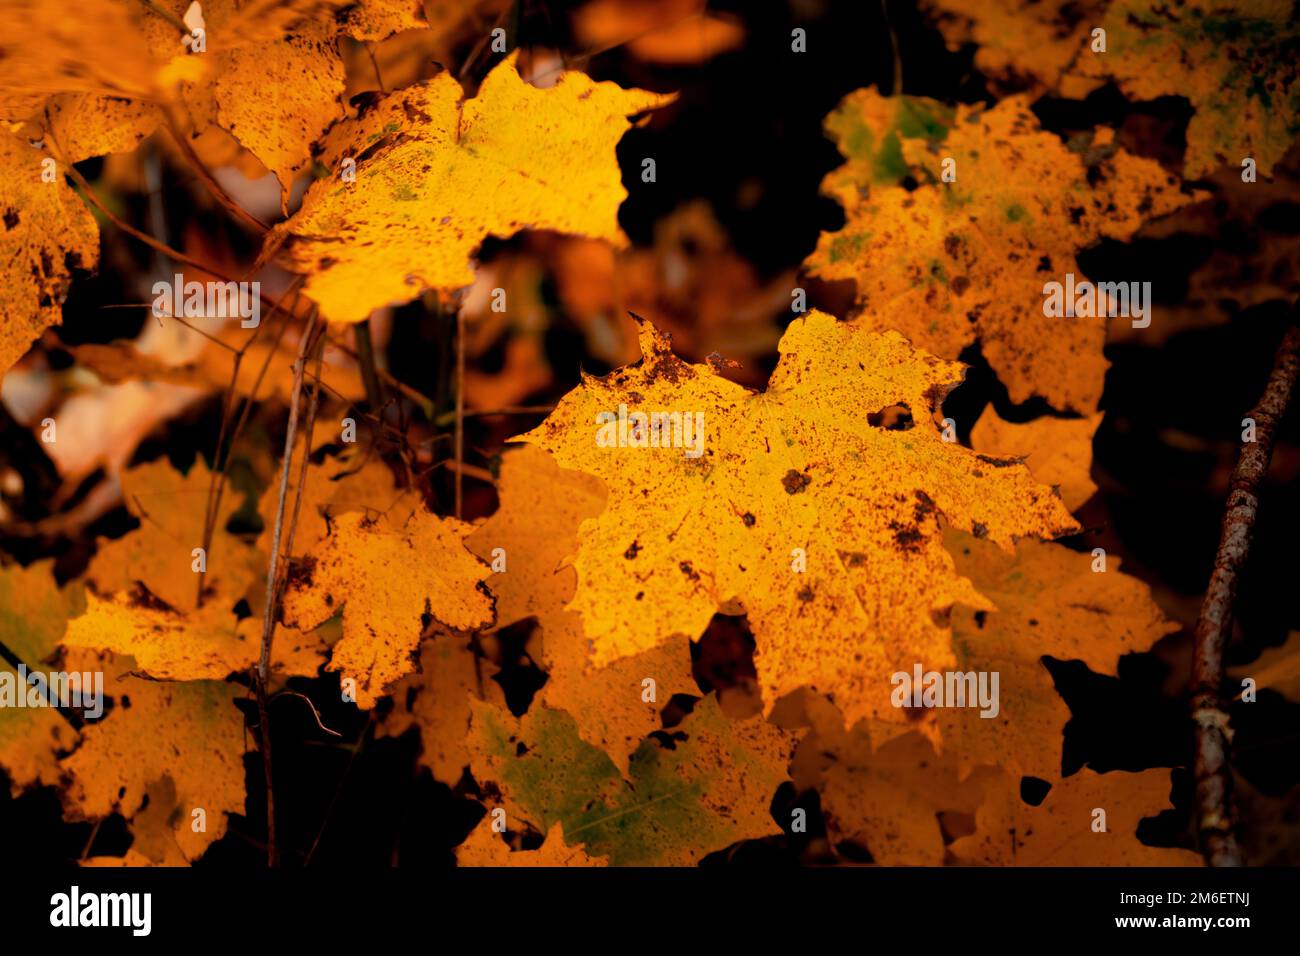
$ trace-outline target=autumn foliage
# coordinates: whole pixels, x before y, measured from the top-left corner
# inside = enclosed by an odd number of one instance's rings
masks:
[[[0,270],[0,435],[0,676],[39,671],[103,675],[103,716],[0,701],[0,764],[13,804],[47,798],[84,841],[83,865],[188,865],[204,857],[310,864],[357,779],[400,780],[404,819],[422,814],[460,866],[690,866],[765,850],[803,861],[897,865],[1200,865],[1187,810],[1187,726],[1173,718],[1157,757],[1132,757],[1121,720],[1087,724],[1144,661],[1169,665],[1166,687],[1144,686],[1144,707],[1177,711],[1189,632],[1213,547],[1180,591],[1161,571],[1170,544],[1126,547],[1126,478],[1099,451],[1141,415],[1126,356],[1296,295],[1295,229],[1249,248],[1222,242],[1296,210],[1297,19],[1283,0],[928,1],[870,24],[887,55],[883,72],[818,49],[838,21],[683,0],[555,3],[382,0],[0,0]],[[833,58],[783,110],[806,119],[809,141],[779,143],[760,173],[727,175],[698,113],[718,88],[758,124],[770,90],[744,92],[719,77],[753,60],[776,88],[819,57]],[[1190,235],[1208,247],[1174,294],[1157,287],[1154,324],[1044,310],[1044,283],[1070,277],[1148,280],[1135,248]],[[1229,675],[1300,705],[1300,638],[1251,630]],[[1254,848],[1290,860],[1286,807],[1242,778],[1240,797]],[[899,676],[930,674],[992,678],[993,700],[946,701],[899,689]],[[255,315],[189,304],[188,284],[254,283]],[[1163,425],[1216,459],[1203,477],[1205,499],[1221,500],[1233,448]],[[338,756],[306,798],[312,748]],[[1217,434],[1236,440],[1236,405],[1221,408]],[[763,197],[797,189],[797,213]]]

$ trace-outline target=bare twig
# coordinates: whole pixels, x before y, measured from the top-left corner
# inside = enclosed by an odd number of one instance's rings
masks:
[[[288,690],[282,690],[273,698],[271,698],[272,701],[281,697],[290,697],[302,699],[311,711],[318,727],[322,731],[335,737],[342,737],[341,733],[324,725],[320,717],[319,711],[309,697],[296,691]]]
[[[88,200],[110,221],[121,230],[158,252],[174,260],[208,272],[222,279],[228,278],[212,268],[207,263],[169,246],[127,223],[105,206],[79,171],[69,163],[63,162],[63,168],[77,183]],[[61,158],[62,154],[58,154],[55,158]]]
[[[173,112],[170,108],[164,108],[163,112],[168,132],[180,151],[205,187],[217,202],[226,209],[240,222],[258,232],[265,233],[270,228],[246,210],[225,191],[197,154],[185,133],[180,129]]]
[[[244,345],[236,352],[216,448],[213,459],[213,473],[210,481],[205,514],[203,547],[206,554],[211,554],[211,546],[220,509],[230,461],[231,450],[242,434],[273,356],[277,354],[281,342],[290,322],[290,312],[282,319],[279,331],[266,356],[244,404],[238,422],[230,430],[230,416],[233,411],[241,362],[246,351],[254,342],[264,326],[260,324]],[[201,606],[205,572],[199,574],[197,601]],[[294,296],[292,309],[296,309],[298,298],[298,281],[290,288]],[[287,292],[275,303],[270,318],[274,316],[289,293]]]
[[[535,405],[533,406],[505,406],[493,409],[462,410],[461,418],[524,415],[549,414],[554,411],[555,405]],[[434,420],[434,424],[440,428],[454,423],[456,416],[454,412],[441,414]]]
[[[173,248],[126,222],[106,206],[93,190],[83,175],[73,166],[64,161],[62,167],[67,174],[73,178],[88,201],[119,229],[158,252],[177,261],[201,270],[223,281],[243,281],[227,273],[219,267]],[[276,309],[278,302],[259,292],[258,296],[263,305]],[[51,151],[55,158],[60,160],[63,154]],[[256,271],[256,266],[245,275]]]
[[[315,312],[302,337],[294,367],[294,378],[288,423],[268,570],[262,639],[255,683],[258,703],[259,725],[267,799],[268,865],[274,867],[279,864],[276,843],[271,744],[267,694],[278,595],[277,588],[280,548],[288,488],[288,481],[297,428],[300,400],[308,356],[316,340],[317,317]]]
[[[1255,441],[1245,443],[1232,476],[1216,558],[1196,628],[1192,682],[1192,714],[1195,725],[1195,775],[1199,833],[1203,854],[1211,866],[1240,866],[1245,862],[1233,829],[1230,768],[1228,758],[1231,730],[1222,692],[1224,650],[1231,625],[1239,572],[1246,563],[1258,509],[1258,491],[1268,470],[1276,430],[1286,410],[1300,367],[1300,301],[1293,310],[1293,321],[1279,347],[1275,364],[1262,398],[1249,416],[1255,422]]]
[[[295,496],[294,514],[290,526],[285,550],[286,566],[294,553],[296,531],[300,518],[307,482],[313,441],[314,429],[320,400],[321,388],[317,385],[313,387],[304,440],[304,449]],[[318,342],[316,353],[315,379],[319,383],[323,358],[323,350]],[[277,584],[276,593],[278,598],[283,592],[284,583],[287,578],[287,573]]]

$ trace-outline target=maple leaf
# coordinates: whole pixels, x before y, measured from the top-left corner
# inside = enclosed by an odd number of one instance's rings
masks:
[[[580,844],[570,847],[565,843],[562,825],[558,821],[551,826],[542,845],[533,851],[513,851],[492,829],[492,819],[488,814],[456,849],[458,866],[493,867],[599,867],[609,865],[604,859],[589,857]]]
[[[136,98],[153,94],[158,66],[142,33],[142,23],[148,16],[145,6],[112,0],[8,0],[0,10],[0,34],[5,37],[5,56],[0,62],[0,117],[17,120],[26,119],[51,94],[72,92]],[[182,53],[178,36],[174,52]]]
[[[146,801],[143,809],[138,812],[131,821],[132,844],[123,858],[97,857],[81,861],[81,866],[185,866],[190,862],[180,846],[177,836],[180,825],[187,826],[193,822],[193,817],[177,812],[180,808],[175,785],[169,774],[147,784],[145,789]]]
[[[488,234],[507,237],[524,228],[545,228],[626,243],[617,223],[617,209],[625,195],[613,149],[629,126],[626,116],[667,104],[671,97],[591,81],[583,74],[567,72],[547,91],[528,85],[516,72],[517,51],[491,70],[474,99],[464,100],[461,86],[447,73],[390,95],[362,117],[335,125],[327,138],[321,162],[335,172],[344,158],[356,159],[355,184],[336,174],[312,184],[298,213],[268,234],[264,257],[280,248],[287,268],[308,275],[304,289],[331,321],[358,322],[383,305],[407,303],[425,289],[458,289],[474,280],[467,260]]]
[[[356,513],[372,516],[384,515],[390,523],[400,526],[415,512],[424,509],[416,493],[398,488],[390,469],[380,458],[348,453],[339,459],[326,459],[310,468],[301,506],[296,506],[297,518],[294,540],[294,557],[313,554],[321,543],[327,539],[332,522],[342,515]],[[297,445],[289,471],[288,494],[294,501],[297,495],[303,445]],[[279,496],[267,494],[261,501],[259,511],[265,527],[274,527]]]
[[[46,328],[62,320],[62,309],[75,269],[94,270],[99,258],[98,230],[93,216],[59,174],[53,182],[42,181],[42,153],[0,129],[0,161],[6,173],[0,180],[0,280],[7,291],[0,302],[0,376],[7,372]]]
[[[215,68],[218,72],[212,92],[216,107],[216,123],[229,130],[274,174],[281,184],[281,209],[286,213],[294,178],[311,164],[310,146],[344,112],[340,99],[344,86],[344,70],[336,37],[327,23],[301,24],[291,36],[216,54]]]
[[[1018,774],[1053,779],[1060,774],[1062,737],[1070,713],[1041,658],[1082,661],[1092,672],[1115,677],[1121,655],[1146,651],[1159,639],[1179,629],[1177,624],[1166,619],[1144,583],[1120,572],[1114,555],[1105,573],[1093,573],[1091,554],[1076,552],[1058,544],[1024,540],[1010,554],[961,532],[949,532],[944,539],[958,572],[970,578],[976,589],[996,605],[995,611],[955,608],[951,618],[958,671],[999,674],[998,714],[984,719],[977,708],[947,708],[938,714],[944,747],[953,747],[964,774],[976,764],[998,764]]]
[[[1140,843],[1135,835],[1139,821],[1169,808],[1170,779],[1168,770],[1147,770],[1137,773],[1116,771],[1100,775],[1086,768],[1054,784],[1040,806],[1030,806],[1021,799],[1019,779],[996,770],[982,769],[977,776],[985,794],[976,815],[976,833],[956,839],[949,849],[961,862],[984,865],[1011,866],[1202,866],[1200,855],[1189,850],[1151,847]],[[1097,808],[1105,811],[1105,831],[1094,830]]]
[[[1100,412],[1086,418],[1069,419],[1043,416],[1026,423],[1014,423],[1003,420],[990,404],[970,432],[971,447],[979,452],[1001,457],[1021,457],[1037,481],[1057,488],[1067,508],[1074,513],[1094,495],[1097,489],[1090,476],[1093,437],[1104,415]]]
[[[577,580],[573,568],[561,566],[577,547],[579,524],[600,514],[607,496],[600,480],[579,471],[560,468],[544,449],[527,444],[503,455],[498,488],[500,509],[467,539],[467,548],[489,562],[496,547],[505,548],[509,571],[492,576],[487,584],[497,598],[498,626],[506,626],[531,617],[540,624],[542,658],[548,678],[539,699],[552,709],[565,710],[575,718],[581,738],[606,753],[626,776],[630,757],[648,735],[661,727],[661,707],[675,694],[698,694],[699,688],[692,676],[690,649],[686,641],[675,641],[596,667],[589,666],[588,642],[579,616],[565,607],[573,595]],[[643,700],[646,678],[654,680],[655,701]]]
[[[421,508],[399,525],[386,516],[372,518],[356,513],[345,514],[334,520],[331,534],[312,557],[293,573],[282,604],[285,624],[310,630],[342,611],[344,637],[335,645],[328,668],[356,681],[356,704],[369,709],[388,687],[412,669],[412,660],[428,620],[435,620],[453,629],[472,630],[490,626],[494,618],[493,602],[482,583],[491,571],[463,547],[472,526],[450,518],[440,518]]]
[[[98,819],[117,811],[129,820],[142,811],[146,794],[163,780],[168,780],[176,803],[167,807],[164,816],[171,824],[173,838],[184,858],[193,861],[226,832],[226,814],[244,812],[244,720],[234,701],[247,692],[243,688],[215,681],[162,682],[130,676],[137,666],[131,658],[71,649],[65,653],[64,667],[75,671],[103,670],[105,693],[114,704],[101,719],[85,723],[76,749],[59,763],[68,783],[61,796],[70,819]],[[196,832],[192,825],[194,809],[204,809],[206,830]]]
[[[152,599],[148,593],[138,591],[104,600],[91,593],[86,594],[86,612],[70,621],[62,643],[68,647],[111,651],[118,655],[130,655],[137,663],[137,673],[161,680],[223,680],[231,674],[247,671],[259,658],[263,624],[260,616],[237,617],[228,607],[213,601],[184,614]],[[322,638],[287,629],[279,635],[274,647],[273,671],[282,676],[315,676],[326,654]]]
[[[349,36],[365,41],[381,41],[399,32],[415,30],[427,30],[441,37],[452,33],[468,22],[484,23],[493,20],[507,4],[509,0],[451,0],[447,2],[424,4],[407,0],[364,0],[349,5],[343,12],[342,29]]]
[[[1027,83],[1054,88],[1067,68],[1080,56],[1089,56],[1088,46],[1091,30],[1097,26],[1106,7],[1106,0],[934,0],[925,0],[925,6],[932,10],[949,49],[955,51],[972,42],[978,45],[975,55],[975,66],[982,72],[997,80],[1000,86],[1023,88]]]
[[[944,859],[944,842],[938,816],[943,812],[972,812],[978,801],[978,790],[959,787],[956,764],[935,753],[930,741],[916,731],[892,738],[873,751],[866,727],[859,727],[833,751],[835,760],[824,772],[819,789],[828,832],[839,839],[850,839],[866,847],[878,865],[940,865]],[[827,748],[817,737],[819,748]]]
[[[944,358],[955,358],[975,340],[1017,405],[1039,394],[1056,408],[1092,413],[1101,394],[1106,363],[1101,354],[1107,331],[1105,318],[1053,318],[1043,315],[1044,283],[1080,273],[1075,252],[1104,238],[1127,240],[1147,219],[1163,215],[1191,201],[1156,163],[1116,150],[1093,164],[1041,129],[1024,96],[1011,97],[986,110],[962,105],[950,114],[938,104],[911,97],[893,108],[899,116],[920,115],[922,119],[881,126],[890,109],[872,89],[849,94],[827,125],[849,162],[843,171],[829,173],[822,188],[846,209],[845,228],[822,236],[804,268],[820,278],[855,280],[862,321],[874,328],[901,330],[914,344]],[[915,189],[871,186],[881,175],[890,132],[898,138],[901,157],[926,183]],[[956,160],[956,181],[941,182],[940,157]],[[883,167],[897,173],[897,158]]]
[[[119,539],[103,542],[86,573],[102,593],[126,592],[139,582],[148,592],[180,612],[198,607],[197,581],[192,550],[203,546],[205,515],[213,477],[200,458],[183,477],[165,458],[122,472],[123,500],[131,514],[140,520],[140,527]],[[211,545],[205,557],[204,597],[225,600],[229,609],[265,571],[265,556],[225,529],[230,518],[240,507],[239,497],[227,488],[216,517]]]
[[[495,782],[504,795],[508,819],[518,816],[544,831],[561,822],[566,839],[580,839],[589,855],[607,857],[612,865],[694,865],[705,855],[740,841],[778,833],[769,813],[771,798],[784,780],[794,737],[763,720],[729,721],[713,696],[702,699],[673,735],[670,747],[651,737],[632,755],[628,782],[604,753],[581,740],[573,718],[565,712],[535,706],[519,720],[488,704],[472,701],[471,768],[477,782]]]
[[[1057,496],[1033,482],[1026,467],[944,442],[930,418],[946,393],[961,380],[963,366],[916,351],[897,332],[878,333],[815,311],[792,322],[780,344],[781,359],[764,393],[756,394],[719,376],[711,367],[681,362],[651,324],[641,327],[643,360],[600,379],[586,376],[540,427],[520,438],[550,450],[560,465],[596,474],[610,491],[606,509],[582,526],[575,559],[579,585],[571,607],[581,615],[597,667],[660,645],[675,635],[699,636],[715,613],[747,613],[757,646],[755,661],[766,706],[805,684],[834,697],[850,722],[869,715],[902,722],[904,715],[890,703],[890,675],[919,661],[935,667],[951,661],[950,633],[935,617],[957,601],[990,607],[958,574],[942,546],[939,518],[1008,546],[1014,536],[1064,534],[1077,528]],[[700,455],[689,458],[680,447],[599,447],[596,424],[623,406],[639,414],[669,410],[703,416]],[[906,406],[910,428],[883,428],[881,410]],[[649,428],[641,424],[641,444],[649,445]]]
[[[79,93],[53,95],[45,105],[44,125],[64,162],[77,163],[90,158],[131,151],[163,121],[158,107],[149,102]]]
[[[310,145],[342,114],[343,68],[333,21],[309,18],[342,5],[342,0],[238,3],[234,0],[210,0],[202,6],[205,49],[200,55],[186,48],[191,35],[176,28],[190,0],[163,0],[154,7],[102,0],[90,3],[44,0],[37,12],[20,2],[6,63],[17,62],[23,69],[12,72],[0,66],[0,112],[17,120],[36,116],[46,95],[50,131],[66,163],[129,148],[164,120],[157,103],[189,117],[195,135],[214,122],[231,131],[282,183],[282,209],[286,207],[294,175],[310,165]],[[94,31],[77,26],[95,16]],[[72,117],[57,116],[72,106]]]
[[[403,677],[392,689],[393,707],[375,733],[381,737],[399,737],[412,728],[418,728],[421,741],[420,764],[429,768],[434,779],[450,786],[458,784],[470,761],[467,739],[471,718],[470,698],[482,687],[484,699],[502,707],[506,705],[504,693],[493,677],[497,669],[488,661],[476,656],[469,635],[434,625],[432,636],[424,639],[420,646],[418,672]]]
[[[69,617],[78,612],[83,601],[83,591],[77,586],[57,587],[53,571],[53,561],[42,561],[25,568],[16,566],[0,567],[0,645],[24,663],[30,672],[37,671],[56,651]],[[57,754],[70,748],[77,737],[70,724],[53,709],[6,706],[0,708],[0,764],[14,789],[21,789],[34,785],[52,785],[58,781]],[[26,690],[18,683],[19,671],[5,658],[0,658],[0,673],[13,680],[19,694]]]
[[[1200,178],[1223,164],[1239,168],[1244,157],[1254,158],[1260,174],[1267,176],[1300,133],[1300,91],[1295,64],[1300,47],[1300,34],[1290,0],[1191,0],[1172,6],[1156,0],[1113,0],[1099,25],[1106,30],[1106,53],[1079,57],[1074,70],[1081,78],[1097,81],[1113,76],[1123,92],[1140,101],[1167,95],[1185,96],[1196,110],[1188,124],[1184,176],[1193,179]]]

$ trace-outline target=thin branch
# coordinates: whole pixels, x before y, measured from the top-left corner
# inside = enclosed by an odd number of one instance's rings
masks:
[[[106,206],[99,198],[83,175],[71,164],[62,159],[62,153],[55,153],[54,158],[61,161],[65,172],[71,176],[81,189],[87,200],[119,229],[158,252],[177,261],[194,267],[224,281],[243,281],[228,274],[218,267],[173,248],[124,221]],[[259,298],[263,305],[273,308],[277,307],[278,302],[259,292]],[[49,137],[54,142],[52,132]]]
[[[273,701],[282,697],[289,697],[298,698],[304,701],[312,713],[318,728],[324,732],[333,736],[341,738],[342,734],[337,731],[325,726],[322,721],[318,710],[310,698],[303,694],[292,690],[283,690],[270,699]]]
[[[1269,467],[1276,430],[1286,410],[1300,367],[1300,300],[1293,309],[1292,322],[1278,349],[1275,364],[1262,398],[1249,416],[1255,422],[1255,441],[1245,443],[1232,476],[1215,561],[1196,628],[1192,680],[1192,715],[1195,725],[1195,778],[1199,833],[1203,855],[1212,867],[1243,866],[1243,855],[1235,836],[1231,803],[1231,776],[1228,754],[1232,734],[1222,692],[1224,651],[1231,626],[1239,573],[1246,563],[1258,510],[1258,492]]]
[[[212,196],[237,219],[254,230],[264,233],[269,230],[269,226],[258,219],[246,210],[227,193],[207,168],[195,151],[187,136],[179,127],[171,109],[164,107],[163,111],[168,132],[186,160]]]
[[[267,578],[266,598],[260,654],[255,681],[259,714],[259,727],[267,801],[268,865],[275,868],[278,864],[275,830],[274,794],[272,768],[271,739],[268,709],[267,687],[269,683],[271,655],[274,633],[280,548],[288,487],[289,474],[296,435],[300,401],[308,355],[316,340],[317,316],[314,312],[303,335],[294,367],[294,378],[290,409]]]
[[[242,434],[273,356],[277,354],[285,333],[289,326],[291,313],[285,313],[279,331],[266,356],[242,408],[240,418],[232,430],[228,429],[237,394],[238,377],[243,356],[264,327],[261,323],[244,345],[236,353],[216,448],[213,459],[213,474],[210,480],[205,516],[203,545],[205,554],[209,554],[224,491],[230,460],[231,450]],[[273,318],[291,290],[294,296],[292,307],[295,311],[298,300],[298,282],[296,281],[275,304],[269,318]],[[199,574],[198,603],[201,605],[205,572]]]
[[[304,439],[304,449],[295,496],[294,514],[290,527],[285,550],[286,568],[294,553],[296,531],[300,518],[308,477],[315,425],[320,400],[321,390],[318,385],[312,388],[312,394]],[[323,349],[317,337],[315,378],[319,382],[323,358]],[[276,588],[277,600],[282,593],[287,576],[287,570],[278,583]]]
[[[550,414],[556,407],[552,405],[535,405],[531,406],[505,406],[493,409],[462,410],[462,418],[546,414]],[[440,415],[434,420],[434,424],[440,428],[454,423],[457,414],[453,412]]]
[[[88,200],[110,221],[121,230],[158,252],[174,260],[197,268],[223,279],[229,278],[212,268],[209,264],[171,247],[127,223],[106,207],[94,192],[82,174],[71,164],[64,161],[63,168],[77,183]],[[56,158],[62,159],[61,152]]]

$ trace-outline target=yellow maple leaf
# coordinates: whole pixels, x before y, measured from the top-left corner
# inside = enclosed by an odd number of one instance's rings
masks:
[[[804,267],[822,279],[854,279],[864,322],[875,328],[900,330],[916,345],[944,358],[955,358],[975,340],[1016,404],[1040,394],[1055,408],[1094,412],[1102,390],[1106,363],[1102,355],[1108,319],[1096,317],[1053,318],[1044,314],[1044,284],[1081,274],[1074,254],[1102,238],[1127,239],[1149,218],[1160,216],[1191,201],[1156,163],[1116,150],[1090,166],[1054,135],[1041,130],[1025,96],[1009,97],[990,109],[960,105],[955,111],[916,97],[905,98],[913,122],[866,136],[882,115],[892,115],[873,90],[852,93],[833,115],[840,118],[829,129],[850,161],[846,170],[829,174],[822,188],[844,206],[847,220],[842,230],[823,234]],[[856,170],[879,168],[889,131],[897,138],[899,178],[909,167],[918,171],[924,184],[915,189],[870,183]],[[955,181],[942,181],[944,159],[954,160]]]
[[[1202,866],[1200,855],[1190,850],[1152,847],[1138,842],[1136,832],[1139,821],[1169,808],[1170,779],[1168,770],[1155,769],[1134,773],[1116,771],[1102,774],[1086,769],[1054,783],[1040,806],[1030,806],[1020,797],[1020,779],[987,767],[971,778],[983,788],[983,799],[976,813],[976,833],[957,839],[949,849],[963,863],[1000,866]],[[1104,819],[1096,813],[1104,810]]]
[[[1077,57],[1091,55],[1087,49],[1092,29],[1097,26],[1106,7],[1106,0],[942,0],[926,0],[925,5],[932,10],[949,49],[955,51],[972,42],[978,45],[975,55],[975,66],[1003,86],[1023,89],[1027,84],[1054,89],[1062,74]]]
[[[457,784],[470,761],[467,739],[471,716],[470,697],[478,695],[481,685],[483,699],[505,707],[505,697],[500,685],[493,679],[496,669],[488,660],[476,657],[469,635],[434,625],[432,636],[425,638],[420,645],[418,671],[401,679],[391,690],[394,707],[377,729],[376,736],[397,738],[412,728],[418,728],[421,741],[420,764],[429,768],[434,779],[451,787]]]
[[[115,703],[102,718],[84,725],[77,748],[59,763],[68,783],[60,796],[71,819],[98,819],[117,811],[129,820],[141,812],[146,794],[164,778],[169,779],[176,804],[167,808],[165,818],[179,817],[172,834],[184,858],[193,861],[226,832],[228,813],[244,813],[244,718],[233,702],[247,691],[218,681],[163,682],[129,676],[137,668],[133,659],[72,649],[65,653],[64,666],[75,671],[103,670],[105,694]],[[203,810],[205,829],[193,827],[194,810]]]
[[[216,124],[227,129],[277,177],[281,186],[281,209],[286,213],[294,178],[311,164],[311,146],[335,120],[343,118],[344,70],[337,39],[329,23],[306,23],[299,26],[292,35],[215,54],[213,92]]]
[[[147,96],[153,92],[156,64],[141,28],[150,15],[143,4],[125,3],[120,0],[10,0],[0,7],[0,35],[5,36],[5,56],[0,59],[0,115],[8,119],[24,120],[51,94],[73,92],[132,98]],[[181,53],[179,36],[174,49]]]
[[[665,104],[671,97],[594,82],[581,73],[565,73],[551,90],[532,87],[519,76],[514,52],[490,72],[475,98],[464,101],[461,86],[448,74],[389,95],[365,116],[336,125],[327,138],[321,161],[331,174],[310,186],[300,211],[269,234],[264,256],[279,249],[287,268],[308,275],[304,289],[331,321],[358,322],[381,306],[409,301],[426,289],[460,288],[473,282],[469,258],[487,235],[508,237],[525,228],[544,228],[625,243],[616,214],[625,194],[613,149],[629,126],[627,116]],[[343,178],[344,159],[355,161],[355,183]]]
[[[850,839],[868,849],[875,864],[940,866],[944,860],[944,840],[938,819],[941,812],[972,812],[978,802],[978,789],[959,786],[956,763],[935,753],[930,741],[916,731],[892,738],[873,750],[865,727],[859,727],[833,751],[836,760],[825,770],[819,789],[828,833],[839,839]]]
[[[0,567],[0,644],[19,659],[29,670],[39,672],[55,652],[65,631],[67,619],[78,611],[82,602],[82,589],[77,586],[58,587],[54,575],[53,561],[42,561],[25,568],[16,566]],[[71,748],[77,736],[70,723],[51,708],[0,706],[0,763],[14,788],[21,789],[34,785],[52,785],[58,782],[57,753]],[[19,693],[25,693],[18,681],[20,673],[6,658],[0,658],[0,674],[13,682]]]
[[[46,114],[41,118],[64,162],[77,163],[89,158],[134,150],[161,122],[162,116],[157,106],[146,101],[122,99],[82,93],[69,93],[52,96],[46,104]]]
[[[1093,437],[1104,415],[1100,412],[1085,418],[1070,419],[1042,416],[1026,423],[1014,423],[1003,420],[990,404],[970,432],[971,445],[976,451],[1001,457],[1021,457],[1037,481],[1057,488],[1067,508],[1074,513],[1093,496],[1097,489],[1090,476]]]
[[[1134,100],[1151,100],[1168,95],[1187,97],[1196,111],[1188,123],[1184,175],[1197,180],[1224,164],[1240,170],[1244,158],[1254,158],[1259,174],[1267,176],[1300,134],[1300,87],[1295,66],[1296,45],[1300,37],[1290,0],[1190,0],[1171,6],[1157,0],[1113,0],[1097,25],[1106,31],[1106,52],[1081,56],[1074,65],[1077,78],[1096,84],[1113,77],[1124,93]]]
[[[0,161],[6,173],[0,179],[0,280],[6,292],[0,302],[0,375],[6,373],[48,326],[59,323],[74,269],[94,270],[99,258],[98,230],[94,217],[58,172],[49,182],[43,180],[45,154],[0,129]]]
[[[300,507],[296,503],[303,445],[297,445],[289,471],[288,495],[297,518],[293,544],[295,556],[313,554],[328,535],[331,522],[343,514],[358,513],[373,516],[384,515],[389,521],[402,525],[414,511],[424,509],[416,493],[397,488],[392,472],[381,458],[350,454],[338,459],[327,458],[319,464],[313,463],[308,471],[305,496]],[[265,494],[258,510],[266,528],[273,528],[278,508],[278,495]]]
[[[428,621],[437,621],[456,630],[473,630],[490,626],[494,618],[493,603],[482,582],[491,572],[463,546],[472,526],[454,519],[440,518],[421,508],[399,525],[385,516],[371,518],[355,512],[338,517],[326,542],[293,572],[283,602],[283,619],[289,625],[311,630],[342,611],[344,636],[334,647],[328,668],[356,681],[356,704],[367,709],[394,683],[413,669],[412,660]]]
[[[1092,571],[1093,557],[1051,542],[1019,541],[1015,553],[1007,553],[963,533],[950,531],[944,539],[960,573],[968,577],[978,591],[997,605],[994,611],[955,608],[951,618],[959,672],[998,673],[997,713],[984,718],[979,707],[942,709],[938,717],[945,749],[954,748],[964,774],[977,764],[998,764],[1017,774],[1054,780],[1061,772],[1062,734],[1070,714],[1041,658],[1082,661],[1093,672],[1114,677],[1122,654],[1145,652],[1157,641],[1179,627],[1163,615],[1144,582],[1119,572],[1115,556],[1104,574]]]
[[[489,814],[455,850],[458,866],[491,867],[600,867],[609,865],[605,859],[587,855],[581,844],[569,846],[565,843],[562,824],[557,820],[547,833],[544,842],[535,850],[511,851],[509,846],[492,828],[492,820]]]
[[[183,476],[164,458],[122,472],[123,500],[131,514],[140,520],[140,527],[118,539],[103,542],[86,574],[102,594],[128,591],[137,582],[158,598],[180,612],[199,607],[195,549],[203,547],[205,515],[213,477],[201,458]],[[239,496],[227,486],[217,514],[210,548],[204,556],[204,601],[226,602],[227,610],[243,597],[251,584],[265,574],[266,557],[226,529],[227,522],[240,505]]]
[[[165,0],[149,5],[109,1],[42,0],[35,12],[24,2],[8,5],[2,15],[13,16],[13,44],[0,68],[0,113],[14,119],[32,119],[44,125],[42,104],[52,113],[74,103],[76,115],[49,127],[65,161],[71,162],[128,148],[158,125],[164,116],[155,103],[179,108],[177,115],[188,115],[195,135],[214,122],[229,130],[280,179],[285,209],[294,176],[310,165],[310,146],[343,111],[344,72],[332,19],[311,17],[342,5],[342,0],[238,3],[234,0],[209,0],[202,5],[203,50],[193,50],[193,32],[179,29],[190,0]]]
[[[1077,528],[1057,496],[1033,482],[1023,464],[982,456],[943,440],[931,417],[946,393],[961,380],[962,366],[914,350],[899,333],[877,333],[815,311],[792,322],[780,344],[781,361],[760,395],[728,381],[708,366],[685,364],[648,322],[641,329],[643,360],[600,379],[586,376],[541,426],[520,438],[551,450],[560,465],[595,474],[610,491],[605,511],[582,526],[575,559],[579,585],[571,607],[581,615],[597,667],[660,645],[679,634],[696,638],[716,612],[747,612],[757,646],[755,661],[766,707],[805,684],[833,696],[850,722],[869,715],[902,722],[904,714],[890,703],[890,676],[919,662],[935,667],[952,661],[949,630],[936,616],[957,601],[989,606],[954,569],[942,545],[939,517],[1007,547],[1015,536],[1064,534]],[[884,428],[881,411],[905,405],[912,428]],[[669,418],[652,430],[650,413],[678,415],[676,438]]]
[[[63,640],[64,646],[109,651],[135,658],[139,673],[160,680],[223,680],[232,673],[245,672],[259,659],[263,624],[261,616],[236,617],[222,602],[210,602],[185,614],[150,599],[148,593],[136,592],[116,595],[106,600],[88,592],[85,613],[71,620]],[[274,646],[273,671],[282,676],[315,676],[325,656],[325,645],[321,637],[288,630],[280,632]]]
[[[487,703],[471,700],[472,718],[469,742],[473,775],[480,784],[493,783],[505,806],[507,829],[519,829],[525,822],[544,832],[561,822],[566,839],[581,840],[588,854],[609,858],[611,865],[695,865],[703,856],[740,840],[761,838],[778,832],[769,809],[776,790],[785,780],[795,737],[760,717],[733,721],[724,714],[714,694],[699,701],[666,743],[653,737],[643,742],[631,759],[627,779],[603,752],[582,740],[569,713],[535,705],[521,719]]]
[[[506,626],[533,616],[539,622],[543,662],[548,678],[539,698],[548,706],[574,715],[581,738],[604,751],[626,776],[632,753],[650,733],[661,728],[661,710],[674,694],[699,694],[699,687],[692,677],[690,648],[685,640],[673,641],[597,667],[590,667],[588,642],[579,616],[566,608],[576,586],[575,570],[562,564],[577,549],[579,524],[600,514],[607,497],[602,483],[593,476],[558,466],[547,451],[529,444],[504,454],[498,487],[500,509],[467,539],[467,547],[488,562],[498,547],[504,549],[508,571],[491,576],[487,584],[497,598],[498,626]]]

